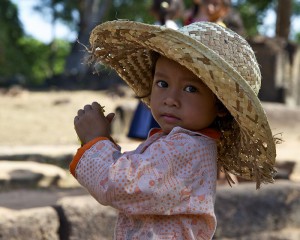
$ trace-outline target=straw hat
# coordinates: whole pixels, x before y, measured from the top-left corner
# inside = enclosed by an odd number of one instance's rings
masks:
[[[176,61],[187,68],[200,78],[214,93],[229,111],[234,119],[230,131],[223,131],[219,150],[218,163],[226,173],[230,172],[242,178],[256,181],[258,189],[261,182],[272,182],[276,172],[274,168],[276,153],[274,140],[265,113],[257,96],[261,83],[261,76],[259,67],[254,54],[250,46],[242,37],[230,30],[213,23],[205,22],[197,22],[183,27],[178,30],[169,29],[163,26],[157,26],[123,20],[107,22],[95,27],[90,36],[91,47],[90,52],[91,61],[109,66],[114,69],[127,84],[133,89],[137,96],[148,96],[142,100],[149,105],[149,95],[152,83],[152,77],[155,61],[153,57],[153,51]]]

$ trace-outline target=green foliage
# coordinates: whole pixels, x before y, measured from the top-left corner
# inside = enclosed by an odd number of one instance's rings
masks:
[[[258,27],[263,24],[263,19],[265,18],[267,10],[272,9],[275,11],[277,10],[277,1],[279,0],[235,0],[237,1],[233,1],[235,6],[241,14],[245,27],[248,36],[255,36],[258,32]],[[300,0],[294,0],[293,2],[292,15],[295,16],[300,15]]]
[[[296,43],[300,44],[300,32],[298,32],[295,37],[295,39]]]
[[[75,17],[74,12],[78,11],[79,7],[79,0],[74,1],[70,0],[45,0],[38,2],[34,9],[44,15],[49,17],[48,21],[51,22],[58,20],[70,26],[74,25],[75,19]]]
[[[70,43],[62,40],[56,40],[52,43],[52,47],[37,40],[29,37],[25,37],[20,40],[20,45],[22,48],[27,62],[22,64],[26,66],[26,71],[23,72],[28,79],[27,84],[30,85],[39,85],[43,84],[45,79],[53,75],[57,75],[63,72],[64,68],[65,60],[69,53],[70,49]],[[49,59],[54,56],[53,67],[49,63]],[[54,51],[55,55],[52,55]]]
[[[109,12],[105,18],[105,20],[109,20],[124,19],[142,22],[149,23],[153,23],[154,21],[153,15],[152,17],[150,13],[150,8],[152,1],[150,0],[112,0],[113,2],[112,8],[111,8]]]
[[[273,0],[272,1],[268,0],[236,0],[234,6],[240,13],[246,30],[247,36],[254,36],[258,34],[258,27],[263,24],[263,19],[265,18],[267,10],[275,7],[275,1]]]
[[[45,44],[35,39],[25,36],[20,22],[18,18],[18,8],[8,0],[0,1],[0,82],[0,86],[5,86],[14,83],[19,83],[30,86],[43,84],[45,79],[53,75],[63,73],[65,60],[70,51],[70,43],[65,41],[57,40],[50,45]],[[48,62],[52,58],[53,60],[53,66]]]
[[[296,15],[300,15],[300,0],[294,0],[293,3],[293,7],[292,8],[293,10],[293,14]]]
[[[18,44],[18,39],[23,35],[23,31],[20,23],[18,19],[18,12],[16,6],[9,1],[5,0],[1,2],[0,9],[0,67],[0,83],[4,81],[4,79],[10,76],[12,72],[18,72],[21,67],[20,65],[23,60],[22,54],[20,54],[21,50]]]

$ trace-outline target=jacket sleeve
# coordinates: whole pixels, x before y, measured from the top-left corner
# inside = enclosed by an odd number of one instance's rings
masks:
[[[185,214],[192,213],[211,214],[213,210],[216,180],[216,143],[212,140],[208,141],[203,137],[197,140],[186,134],[175,134],[170,137],[163,140],[158,140],[152,144],[141,154],[133,152],[122,154],[117,146],[109,140],[102,140],[95,143],[92,147],[85,151],[76,166],[75,175],[80,184],[85,187],[96,200],[104,205],[109,205],[126,213],[131,214]]]

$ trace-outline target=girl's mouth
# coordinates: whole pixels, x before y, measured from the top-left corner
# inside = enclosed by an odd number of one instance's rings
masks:
[[[175,123],[179,121],[180,119],[177,117],[171,114],[162,114],[161,116],[166,123]]]

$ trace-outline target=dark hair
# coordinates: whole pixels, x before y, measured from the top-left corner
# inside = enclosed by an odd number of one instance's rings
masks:
[[[223,112],[224,114],[225,115],[221,117],[217,116],[213,123],[212,123],[210,127],[217,129],[223,132],[228,130],[231,129],[232,123],[235,120],[229,111],[220,100],[216,97],[216,104],[218,112]]]

